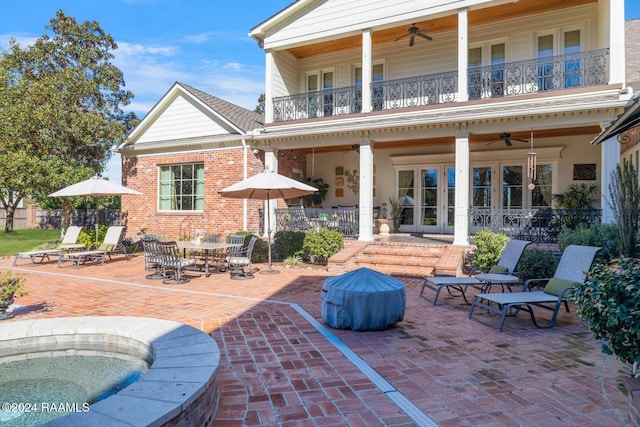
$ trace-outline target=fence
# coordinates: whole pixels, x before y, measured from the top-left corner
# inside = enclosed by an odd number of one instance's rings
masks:
[[[62,209],[50,210],[36,209],[36,226],[40,228],[49,228],[60,229],[62,224]],[[70,217],[71,225],[81,226],[87,228],[91,228],[95,227],[96,213],[93,208],[88,210],[72,210]],[[98,223],[102,225],[112,226],[113,225],[124,225],[125,222],[124,217],[120,210],[98,209]]]
[[[13,229],[22,229],[29,228],[29,221],[28,208],[17,208],[14,214],[13,223]],[[3,230],[6,225],[6,212],[4,209],[0,209],[0,226]]]

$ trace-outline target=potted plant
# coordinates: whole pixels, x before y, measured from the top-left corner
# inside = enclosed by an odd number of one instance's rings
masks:
[[[0,276],[0,318],[6,317],[5,312],[13,303],[15,298],[28,294],[23,288],[26,278],[20,275],[13,275],[11,270]]]
[[[316,207],[321,206],[328,192],[329,184],[325,183],[322,178],[307,178],[306,183],[318,189],[318,191],[308,195],[302,197],[305,207]]]

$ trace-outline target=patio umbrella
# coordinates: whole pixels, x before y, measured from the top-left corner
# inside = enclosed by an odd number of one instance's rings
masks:
[[[103,196],[134,195],[142,195],[142,193],[101,178],[97,176],[92,177],[92,178],[76,183],[50,194],[49,197],[61,197],[84,196],[89,196],[94,197],[96,207],[95,211],[96,245],[98,242],[98,197]]]
[[[269,227],[267,235],[269,244],[268,257],[268,269],[261,273],[270,274],[275,274],[280,272],[271,268],[271,252],[270,199],[282,198],[287,199],[298,197],[310,194],[317,191],[317,188],[308,185],[284,176],[272,171],[266,170],[253,176],[219,191],[219,193],[224,197],[240,199],[254,199],[267,201],[267,223]]]

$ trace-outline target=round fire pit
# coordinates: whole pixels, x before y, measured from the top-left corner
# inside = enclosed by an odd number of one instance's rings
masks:
[[[357,330],[361,331],[385,329],[402,320],[404,315],[406,298],[406,290],[403,283],[393,278],[373,270],[361,268],[341,275],[326,279],[322,288],[322,314],[324,322],[332,328]]]

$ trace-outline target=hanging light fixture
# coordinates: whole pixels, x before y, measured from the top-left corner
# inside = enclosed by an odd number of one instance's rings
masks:
[[[527,176],[531,181],[528,186],[529,190],[534,190],[536,185],[537,173],[537,155],[534,150],[534,146],[533,131],[531,131],[530,142],[530,150],[527,154]]]

